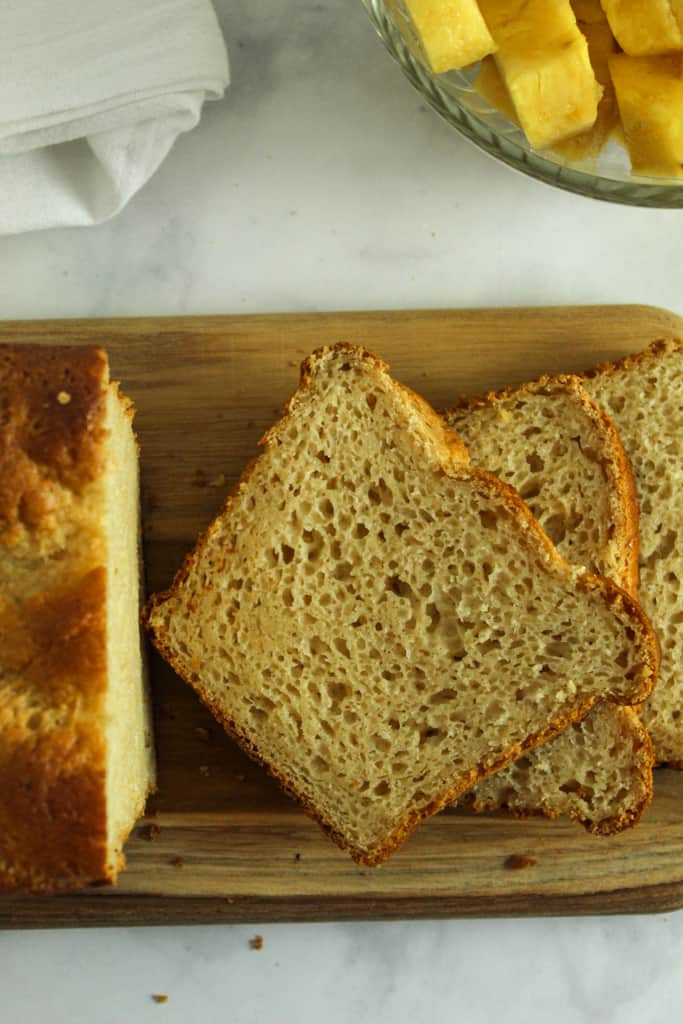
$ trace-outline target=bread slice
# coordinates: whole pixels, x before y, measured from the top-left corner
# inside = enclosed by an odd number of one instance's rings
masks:
[[[0,888],[21,888],[39,891],[61,890],[114,881],[123,863],[122,847],[155,782],[150,713],[144,679],[139,621],[140,583],[137,446],[132,428],[133,407],[109,380],[107,357],[100,349],[0,345],[0,704]]]
[[[662,651],[661,680],[641,713],[652,739],[656,761],[683,769],[683,620],[681,531],[683,524],[683,340],[660,340],[642,353],[613,364],[604,364],[587,373],[584,386],[614,421],[632,466],[640,508],[640,599],[658,634]]]
[[[607,575],[635,597],[638,584],[638,509],[631,467],[615,425],[590,396],[577,375],[550,376],[525,385],[462,401],[444,414],[446,422],[459,435],[467,447],[471,462],[494,473],[517,490],[564,558],[594,574]]]
[[[373,866],[387,857],[421,819],[441,809],[477,781],[586,714],[599,698],[631,703],[649,694],[658,667],[656,641],[639,605],[610,582],[582,572],[561,558],[516,493],[490,474],[468,468],[467,451],[427,404],[389,377],[386,364],[368,352],[344,345],[319,351],[303,363],[301,381],[282,419],[264,436],[264,453],[252,463],[168,590],[152,599],[145,614],[156,646],[251,756],[263,763],[356,860]]]
[[[465,401],[445,414],[446,422],[463,438],[473,463],[489,470],[516,488],[564,557],[594,573],[608,576],[635,597],[638,571],[638,517],[633,477],[615,426],[584,390],[577,376],[550,378]],[[552,817],[564,814],[579,820],[594,833],[611,833],[637,823],[652,797],[652,748],[647,731],[632,708],[602,703],[579,723],[486,780],[463,798],[478,810],[506,808],[518,814],[542,813]]]

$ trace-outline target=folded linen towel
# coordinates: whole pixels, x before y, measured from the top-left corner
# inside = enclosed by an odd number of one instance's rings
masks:
[[[0,4],[0,235],[56,226],[96,224],[116,214],[157,169],[179,134],[197,125],[205,99],[220,99],[229,80],[226,46],[209,0],[6,0]]]

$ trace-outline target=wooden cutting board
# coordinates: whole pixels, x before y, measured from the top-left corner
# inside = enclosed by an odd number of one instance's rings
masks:
[[[654,802],[639,827],[614,838],[594,838],[572,822],[516,819],[448,810],[427,821],[382,868],[360,868],[323,836],[316,825],[231,743],[192,694],[156,656],[151,657],[159,767],[159,791],[127,845],[128,868],[115,889],[52,897],[1,897],[0,926],[35,927],[253,921],[650,912],[683,906],[683,773],[657,771]],[[527,380],[543,372],[578,370],[643,348],[656,337],[683,333],[683,320],[651,306],[466,310],[0,323],[0,342],[97,343],[108,348],[114,372],[137,405],[137,425],[142,447],[144,530],[148,588],[166,586],[199,530],[207,524],[298,380],[298,362],[318,345],[345,340],[361,343],[387,358],[396,377],[424,395],[438,410],[462,395]],[[520,870],[507,867],[513,854],[535,862]]]

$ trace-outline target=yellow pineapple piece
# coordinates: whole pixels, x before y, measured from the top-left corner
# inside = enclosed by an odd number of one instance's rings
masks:
[[[679,56],[634,57],[624,54],[617,54],[610,58],[609,65],[618,103],[626,144],[635,173],[652,176],[683,177],[683,58]]]
[[[587,41],[579,30],[569,0],[480,0],[480,8],[497,47],[496,60],[513,102],[521,125],[532,147],[541,148],[552,146],[561,140],[587,130],[595,123],[601,91],[590,63]]]
[[[587,41],[590,61],[596,78],[603,91],[599,104],[595,123],[589,130],[569,139],[563,141],[554,147],[559,154],[570,159],[581,159],[597,155],[613,133],[619,122],[619,114],[609,69],[609,58],[618,51],[618,47],[607,21],[604,17],[586,21],[579,17],[579,11],[584,15],[593,16],[585,0],[572,0],[572,6],[577,16],[578,27]]]
[[[517,126],[519,124],[513,102],[493,56],[487,56],[482,60],[475,83],[478,92],[490,105]]]
[[[553,148],[559,155],[572,160],[580,160],[597,155],[618,126],[619,118],[617,106],[608,66],[608,57],[617,52],[617,44],[603,15],[601,20],[577,23],[587,39],[591,62],[598,82],[605,88],[599,104],[596,121],[591,129],[556,144]],[[512,101],[493,56],[487,56],[482,62],[475,82],[478,92],[493,107],[514,124],[519,124]],[[571,0],[574,11],[581,9],[584,14],[588,12],[588,0]],[[600,11],[598,0],[592,0]]]
[[[495,45],[475,0],[403,0],[431,68],[437,74],[472,64],[494,51]]]
[[[683,0],[601,0],[613,33],[622,49],[628,54],[633,56],[654,55],[683,50]]]

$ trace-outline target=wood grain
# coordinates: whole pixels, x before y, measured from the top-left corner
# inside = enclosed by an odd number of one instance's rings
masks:
[[[640,826],[621,836],[597,839],[572,823],[447,811],[426,822],[388,863],[377,869],[360,868],[330,842],[224,735],[193,695],[154,654],[151,658],[160,777],[158,794],[127,845],[128,868],[115,889],[50,897],[0,897],[0,927],[36,927],[245,921],[616,913],[667,910],[683,905],[683,774],[657,771],[654,802]],[[209,521],[297,382],[299,362],[316,346],[347,340],[368,346],[390,362],[394,375],[441,409],[463,395],[528,380],[540,373],[577,370],[642,349],[657,337],[683,334],[683,322],[673,314],[650,307],[607,307],[421,311],[117,320],[8,322],[0,325],[0,342],[96,343],[108,348],[114,374],[135,402],[142,452],[145,559],[149,590],[167,585],[199,530]],[[517,871],[505,865],[512,854],[537,862]]]

